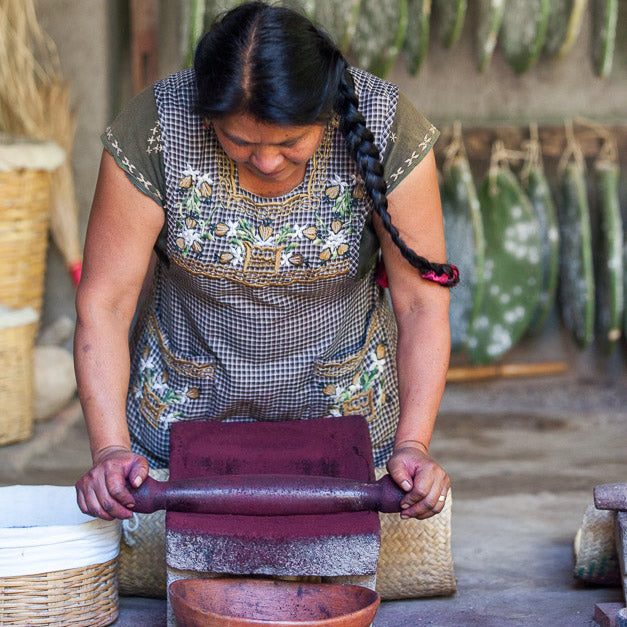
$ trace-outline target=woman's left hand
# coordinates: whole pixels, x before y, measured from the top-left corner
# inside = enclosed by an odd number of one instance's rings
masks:
[[[450,487],[450,480],[446,472],[433,460],[429,456],[423,446],[418,443],[409,442],[400,444],[395,450],[387,464],[388,471],[394,480],[406,493],[401,502],[401,518],[409,518],[426,519],[441,512],[444,507]]]

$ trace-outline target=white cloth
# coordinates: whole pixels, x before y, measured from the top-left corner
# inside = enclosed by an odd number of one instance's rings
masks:
[[[0,488],[0,577],[8,577],[30,575],[84,567],[105,563],[117,556],[119,551],[120,522],[97,519],[84,514],[78,508],[74,486],[33,486],[15,485]]]
[[[41,170],[55,170],[66,160],[65,151],[55,143],[50,141],[37,141],[26,138],[9,136],[0,133],[0,172],[7,172],[18,169]]]

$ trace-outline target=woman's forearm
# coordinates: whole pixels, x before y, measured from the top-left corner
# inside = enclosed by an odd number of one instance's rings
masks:
[[[79,311],[74,342],[74,356],[79,398],[83,409],[89,437],[92,458],[105,448],[116,446],[130,448],[130,440],[126,420],[126,400],[129,378],[129,353],[128,340],[129,322],[115,313],[92,306],[92,311]]]
[[[397,363],[400,403],[400,417],[395,439],[395,450],[402,443],[407,442],[420,443],[428,451],[434,425],[444,389],[450,354],[450,333],[446,307],[433,306],[417,311],[409,311],[397,318],[398,330]]]

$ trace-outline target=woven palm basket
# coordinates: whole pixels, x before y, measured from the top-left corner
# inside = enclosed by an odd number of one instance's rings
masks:
[[[33,626],[53,625],[57,627],[73,626],[90,627],[98,627],[112,624],[118,618],[118,598],[116,580],[116,559],[103,564],[35,575],[0,578],[0,625],[15,626]]]
[[[38,317],[34,310],[30,307],[14,310],[0,306],[0,408],[0,445],[26,440],[32,435],[34,418],[33,407],[33,349]]]
[[[424,520],[401,520],[398,514],[380,514],[381,530],[381,547],[376,578],[376,589],[384,600],[452,595],[457,588],[451,552],[451,511],[452,499],[450,491],[444,510],[437,516]],[[119,591],[122,596],[141,596],[166,598],[165,512],[157,512],[153,514],[136,514],[135,522],[124,521],[119,560]],[[150,470],[151,477],[161,481],[168,480],[169,474],[168,469]],[[377,479],[385,473],[385,469],[377,469]]]
[[[10,173],[0,172],[0,303],[16,308],[30,306],[38,312],[41,311],[45,270],[49,208],[50,172],[43,171],[18,170]]]
[[[118,596],[116,570],[120,532],[119,522],[96,519],[82,513],[78,508],[74,486],[28,485],[0,486],[0,503],[7,505],[0,509],[0,626],[72,626],[91,627],[111,625],[118,617]]]
[[[0,304],[15,308],[30,306],[39,314],[42,305],[49,217],[50,180],[51,174],[64,160],[64,154],[58,146],[50,142],[37,142],[0,135]]]

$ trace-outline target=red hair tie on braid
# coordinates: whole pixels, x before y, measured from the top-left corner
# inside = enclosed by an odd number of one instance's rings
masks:
[[[460,279],[459,269],[454,265],[451,264],[447,267],[450,268],[450,275],[445,271],[439,274],[432,270],[420,273],[422,278],[437,283],[446,287],[452,287],[458,284]]]
[[[459,283],[460,278],[460,274],[457,266],[450,264],[449,266],[451,274],[450,275],[445,271],[438,275],[434,270],[425,271],[421,273],[421,278],[437,283],[446,287],[453,287]],[[389,284],[385,267],[382,259],[377,266],[375,274],[375,280],[382,288],[388,288]]]

